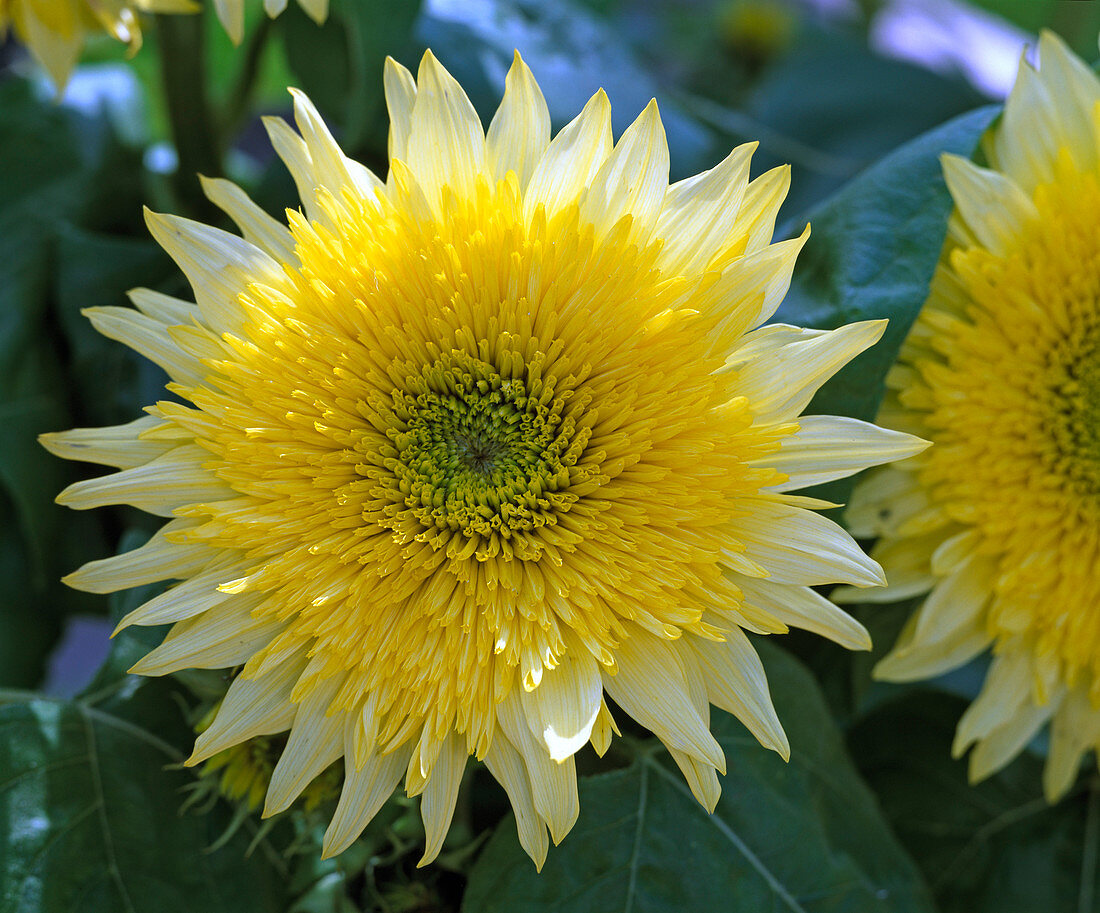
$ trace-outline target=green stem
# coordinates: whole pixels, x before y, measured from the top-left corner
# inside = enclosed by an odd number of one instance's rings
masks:
[[[228,97],[222,120],[223,135],[231,135],[248,114],[251,106],[252,97],[267,42],[273,31],[273,20],[265,15],[249,36],[244,51],[242,63]]]
[[[177,151],[178,166],[174,179],[174,188],[180,205],[192,215],[201,215],[210,208],[202,194],[196,174],[219,175],[223,172],[220,142],[212,119],[206,83],[203,14],[192,15],[157,15],[157,22],[162,80],[173,140]]]

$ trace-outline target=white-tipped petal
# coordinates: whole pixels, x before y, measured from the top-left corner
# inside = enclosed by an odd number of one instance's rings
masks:
[[[827,638],[850,650],[870,650],[872,646],[870,635],[863,625],[828,599],[806,586],[783,586],[770,581],[760,581],[749,578],[737,577],[737,583],[749,603],[764,610],[784,624],[803,629]]]
[[[417,864],[420,868],[431,862],[438,856],[453,815],[462,778],[468,756],[464,738],[452,731],[444,739],[437,758],[423,791],[421,802],[421,811],[425,829],[425,852]]]
[[[674,274],[689,275],[703,272],[714,257],[724,252],[734,240],[733,231],[748,183],[751,158],[759,143],[748,143],[737,147],[718,165],[708,171],[679,182],[669,187],[654,234],[663,241],[660,259],[663,268]]]
[[[974,239],[993,253],[1004,256],[1016,247],[1022,229],[1039,218],[1039,213],[1031,199],[1013,182],[1001,173],[977,166],[968,159],[946,153],[942,158],[944,177],[958,211]]]
[[[157,440],[143,440],[140,435],[163,424],[160,419],[150,416],[146,416],[123,425],[93,428],[80,428],[62,432],[45,433],[39,436],[39,442],[51,453],[61,458],[80,461],[92,462],[120,469],[131,468],[148,462],[162,455],[174,446],[172,442]]]
[[[990,735],[980,741],[970,754],[969,777],[972,783],[978,782],[1000,769],[1018,754],[1031,740],[1051,717],[1060,702],[1056,700],[1044,705],[1030,704],[1022,709]]]
[[[417,94],[410,121],[410,134],[405,159],[433,206],[439,206],[439,194],[444,186],[450,187],[461,199],[473,195],[477,177],[485,169],[485,133],[477,114],[461,86],[429,51],[422,60],[417,79]]]
[[[830,583],[849,583],[855,586],[880,586],[887,582],[879,565],[864,553],[852,537],[840,527],[825,517],[812,511],[763,498],[752,498],[745,515],[729,522],[730,537],[744,546],[743,553],[730,551],[725,557],[732,559],[740,553],[767,570],[769,582],[802,586],[824,585]]]
[[[335,676],[317,685],[297,708],[287,743],[272,773],[263,812],[264,818],[276,814],[286,809],[316,777],[343,755],[347,715],[343,712],[330,712],[336,694],[343,681],[343,676]]]
[[[762,663],[745,634],[736,626],[725,632],[726,641],[718,643],[693,637],[688,641],[704,673],[709,701],[718,707],[736,716],[763,746],[776,751],[785,760],[789,759],[790,749],[788,740],[774,708]]]
[[[294,100],[295,121],[304,140],[317,186],[325,188],[338,199],[344,187],[354,187],[362,196],[369,196],[382,186],[382,182],[364,166],[347,158],[342,151],[310,99],[298,89],[290,88],[290,92]]]
[[[329,6],[329,0],[298,0],[300,6],[306,13],[311,18],[319,25],[323,24],[327,18]]]
[[[494,737],[489,750],[484,757],[484,764],[505,790],[516,818],[517,830],[521,845],[534,862],[538,871],[542,869],[549,846],[546,824],[535,809],[528,771],[522,758],[503,733],[497,732]]]
[[[412,115],[417,93],[416,83],[411,73],[403,66],[391,57],[386,57],[384,69],[384,88],[390,123],[388,146],[391,165],[393,160],[405,161],[411,129]]]
[[[799,416],[821,385],[857,355],[878,341],[886,327],[886,320],[856,322],[828,332],[801,331],[796,342],[785,338],[772,325],[745,336],[746,343],[771,338],[780,344],[767,347],[753,358],[738,365],[738,393],[748,398],[758,421],[767,422],[791,420]]]
[[[102,335],[120,342],[137,352],[163,369],[173,381],[189,386],[196,386],[202,383],[207,373],[203,365],[193,356],[179,347],[171,336],[166,325],[144,314],[128,308],[112,306],[86,308],[83,313]]]
[[[720,770],[725,770],[724,754],[695,708],[690,697],[690,688],[677,647],[636,627],[623,642],[616,656],[617,674],[604,674],[604,687],[610,697],[631,716],[649,729],[669,747],[678,749]]]
[[[146,209],[146,223],[154,237],[185,273],[196,295],[196,301],[208,326],[220,332],[237,330],[243,319],[243,312],[238,302],[239,295],[255,282],[280,287],[283,275],[280,265],[267,254],[238,236],[182,217],[156,213]]]
[[[346,762],[351,758],[351,745],[345,748],[345,781],[336,810],[323,838],[322,858],[330,858],[345,850],[360,834],[377,812],[392,794],[407,766],[411,750],[407,744],[385,755],[372,753],[361,767]]]
[[[192,521],[173,520],[157,531],[144,545],[119,555],[89,562],[62,579],[65,584],[79,590],[101,594],[169,579],[183,579],[197,574],[210,563],[216,552],[203,544],[182,544],[169,541],[170,536],[194,525]]]
[[[291,727],[297,709],[290,699],[291,692],[306,663],[305,657],[296,657],[279,666],[260,679],[237,677],[230,686],[210,726],[198,736],[192,755],[185,762],[187,766],[193,766],[228,748],[254,737],[282,732]]]
[[[597,662],[586,652],[576,651],[567,655],[557,667],[545,670],[539,685],[532,692],[520,691],[523,707],[533,734],[544,743],[552,759],[560,763],[577,752],[589,739],[601,706],[603,697],[602,679]]]
[[[297,260],[294,250],[294,240],[288,228],[263,210],[237,185],[225,179],[214,179],[200,176],[203,191],[209,200],[225,212],[240,229],[246,241],[263,251],[276,260],[285,263],[295,264]]]
[[[1073,784],[1077,776],[1084,753],[1100,744],[1100,714],[1093,705],[1085,689],[1077,688],[1068,693],[1053,716],[1050,738],[1050,749],[1043,775],[1044,794],[1051,803],[1060,799]]]
[[[952,756],[959,757],[975,742],[988,736],[1018,713],[1031,696],[1033,677],[1031,658],[1026,649],[1008,649],[996,655],[990,664],[981,692],[965,711],[958,724],[952,747]]]
[[[172,587],[128,613],[118,624],[114,634],[131,625],[156,625],[180,621],[201,614],[233,597],[218,589],[222,584],[239,576],[244,566],[224,558],[212,563],[210,568]]]
[[[196,304],[145,288],[134,288],[127,293],[130,300],[139,311],[168,326],[179,325],[190,325],[201,316]]]
[[[234,44],[239,45],[244,38],[244,0],[213,0],[214,8],[216,13],[226,32]]]
[[[750,465],[772,468],[787,475],[787,480],[771,490],[782,492],[796,490],[846,477],[868,467],[907,458],[925,450],[929,443],[907,434],[883,428],[852,418],[832,416],[808,416],[798,418],[799,431],[783,440],[780,451],[751,461]]]
[[[171,517],[175,510],[185,505],[226,499],[233,496],[234,491],[201,466],[210,458],[210,453],[193,444],[175,448],[146,464],[70,485],[57,496],[57,503],[81,510],[113,504],[127,504],[158,516]]]
[[[253,617],[252,610],[260,603],[260,596],[251,595],[220,601],[199,615],[176,622],[162,643],[130,668],[128,672],[150,676],[159,676],[189,668],[206,669],[229,668],[244,664],[256,652],[265,646],[287,626],[287,622],[268,616]]]
[[[605,235],[625,215],[633,220],[630,238],[643,243],[648,242],[668,190],[669,166],[669,152],[657,105],[654,99],[627,129],[591,181],[581,204],[581,220],[595,225],[597,236]]]
[[[521,191],[526,188],[536,165],[548,146],[550,134],[550,117],[544,97],[530,70],[516,50],[513,63],[508,73],[503,99],[490,125],[486,139],[486,154],[489,171],[499,180],[504,178],[509,170],[516,173]]]
[[[559,843],[571,829],[579,813],[579,803],[575,767],[572,756],[559,763],[552,760],[543,742],[532,735],[518,696],[513,692],[498,705],[498,719],[507,738],[519,751],[528,770],[534,805],[540,816],[547,822],[554,844]]]
[[[536,166],[524,197],[524,218],[528,225],[540,205],[549,217],[577,201],[612,150],[612,133],[610,115],[610,102],[601,88],[587,103],[581,113],[555,136]]]

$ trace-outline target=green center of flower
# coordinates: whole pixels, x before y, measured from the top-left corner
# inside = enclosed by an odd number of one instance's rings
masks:
[[[488,536],[498,533],[506,538],[511,534],[555,524],[559,510],[567,510],[577,497],[567,491],[577,474],[576,465],[590,434],[587,429],[579,429],[568,404],[578,396],[572,389],[556,395],[552,378],[531,380],[525,366],[509,353],[501,359],[509,367],[503,368],[457,351],[434,362],[403,390],[394,390],[393,401],[397,425],[389,434],[397,453],[389,464],[406,504],[425,528]]]

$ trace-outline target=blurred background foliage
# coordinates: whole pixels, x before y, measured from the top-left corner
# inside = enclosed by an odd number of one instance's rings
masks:
[[[213,16],[156,17],[135,57],[106,37],[94,39],[60,100],[10,35],[0,58],[0,574],[0,821],[39,820],[34,839],[0,827],[0,913],[40,910],[470,910],[665,910],[702,909],[975,913],[986,911],[1100,912],[1097,872],[1100,808],[1091,780],[1053,809],[1038,793],[1041,744],[977,790],[966,785],[965,762],[950,759],[950,732],[981,674],[966,669],[929,687],[872,684],[870,658],[795,633],[764,651],[781,717],[789,727],[795,759],[786,767],[716,711],[715,728],[731,762],[717,816],[702,813],[643,732],[628,729],[608,764],[583,756],[582,813],[576,829],[538,877],[519,849],[502,793],[482,771],[471,775],[441,863],[416,872],[418,821],[410,802],[394,801],[342,859],[325,863],[292,849],[308,844],[310,822],[282,823],[270,831],[222,803],[212,817],[176,814],[193,775],[173,768],[187,754],[194,704],[219,693],[216,677],[151,682],[123,675],[157,631],[106,639],[112,624],[140,596],[96,597],[66,589],[59,578],[84,562],[141,542],[158,524],[127,507],[78,514],[53,505],[54,494],[87,471],[47,456],[35,442],[39,432],[128,421],[165,394],[160,370],[91,330],[81,308],[124,303],[126,290],[141,285],[187,296],[182,277],[144,230],[142,204],[230,226],[203,200],[195,174],[231,177],[272,213],[297,204],[293,184],[270,150],[259,117],[289,114],[288,84],[310,93],[348,153],[385,174],[387,122],[380,74],[387,53],[412,68],[429,45],[463,85],[486,123],[498,103],[514,47],[520,49],[546,94],[556,130],[601,86],[607,88],[618,133],[656,95],[668,131],[674,179],[711,167],[736,143],[759,140],[756,171],[790,162],[794,176],[779,235],[815,226],[780,319],[826,328],[872,315],[895,318],[885,341],[821,392],[814,409],[873,417],[884,373],[920,304],[942,241],[949,201],[939,175],[938,152],[971,153],[1012,81],[1020,52],[1042,26],[1056,29],[1086,59],[1095,59],[1100,3],[1056,0],[548,0],[335,0],[322,28],[293,4],[275,21],[250,3],[243,46],[231,44]],[[909,606],[861,608],[880,655],[895,636]],[[207,850],[228,827],[234,836],[215,853]]]

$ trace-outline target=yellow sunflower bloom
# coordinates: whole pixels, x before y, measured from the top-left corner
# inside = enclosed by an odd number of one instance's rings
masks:
[[[0,0],[0,37],[13,24],[17,35],[47,72],[59,91],[65,86],[89,34],[102,30],[128,45],[135,52],[141,45],[141,32],[137,16],[139,12],[183,13],[195,11],[198,7],[190,0]]]
[[[902,681],[938,675],[965,663],[992,645],[993,657],[982,691],[960,721],[953,751],[959,756],[973,746],[969,770],[976,781],[1004,766],[1051,720],[1053,736],[1043,784],[1052,801],[1070,787],[1084,751],[1100,744],[1100,394],[1100,108],[1100,80],[1051,33],[1040,39],[1040,70],[1024,62],[1001,119],[986,141],[988,169],[951,155],[943,159],[947,183],[955,202],[948,239],[926,302],[887,381],[891,389],[878,421],[931,439],[936,446],[902,466],[875,470],[857,489],[847,517],[855,535],[881,537],[873,553],[885,569],[891,585],[871,597],[883,601],[928,594],[877,671],[881,678]]]
[[[220,21],[233,42],[238,45],[243,40],[245,20],[245,0],[213,0],[214,7]],[[317,24],[323,24],[328,14],[329,0],[298,0],[300,6]],[[270,18],[277,17],[286,8],[287,0],[263,0],[264,10]]]
[[[841,528],[809,509],[821,504],[787,492],[919,451],[923,442],[852,419],[798,416],[824,380],[879,337],[881,321],[824,332],[763,323],[780,304],[804,238],[769,243],[789,179],[786,167],[748,181],[752,145],[741,146],[713,170],[669,187],[668,149],[655,102],[613,143],[608,99],[601,90],[553,140],[543,94],[518,55],[487,134],[462,89],[429,52],[416,79],[391,59],[385,71],[392,165],[386,183],[343,155],[308,99],[295,91],[296,132],[280,119],[266,121],[272,142],[296,181],[305,209],[278,223],[226,180],[206,181],[206,194],[238,224],[245,239],[175,216],[148,214],[150,230],[188,276],[196,304],[137,289],[134,309],[89,309],[95,327],[162,365],[180,402],[160,402],[131,425],[47,435],[43,443],[57,455],[116,466],[121,472],[69,486],[58,501],[79,509],[123,502],[170,519],[145,547],[83,567],[67,579],[75,587],[102,593],[168,578],[183,581],[128,615],[120,625],[175,623],[168,637],[132,670],[154,676],[190,667],[243,667],[188,762],[194,765],[250,738],[290,730],[265,798],[267,815],[286,809],[317,774],[342,757],[346,780],[323,846],[329,856],[349,846],[403,777],[408,795],[421,795],[429,861],[441,847],[469,755],[480,757],[511,797],[522,844],[539,865],[579,813],[573,755],[588,742],[602,755],[615,728],[604,693],[665,743],[705,807],[716,806],[724,755],[708,728],[710,702],[737,715],[765,746],[789,754],[759,661],[745,633],[807,628],[857,650],[870,647],[864,628],[809,588],[822,583],[882,584],[881,571]]]

